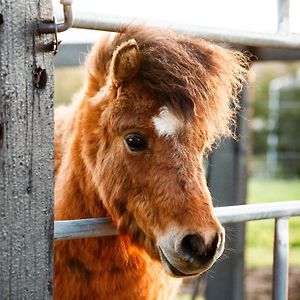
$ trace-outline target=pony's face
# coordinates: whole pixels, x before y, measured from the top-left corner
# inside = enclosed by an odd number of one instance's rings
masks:
[[[135,41],[131,40],[124,43],[116,49],[110,62],[109,71],[106,82],[87,104],[89,108],[86,118],[91,118],[90,122],[94,127],[90,139],[92,144],[87,146],[86,153],[93,157],[93,179],[104,205],[116,223],[120,232],[129,235],[134,243],[147,251],[149,255],[160,260],[167,273],[177,277],[197,275],[207,270],[222,253],[224,248],[224,230],[214,215],[212,203],[202,166],[202,158],[206,141],[204,136],[200,134],[203,121],[200,117],[186,118],[179,114],[169,105],[157,100],[153,94],[145,89],[142,82],[135,77],[140,67],[140,52]],[[100,119],[92,117],[98,114]]]
[[[120,105],[111,105],[110,109],[107,129],[109,140],[106,139],[108,147],[101,163],[101,171],[99,185],[101,196],[105,205],[117,223],[121,233],[129,234],[134,242],[145,249],[152,256],[160,259],[167,272],[172,275],[180,277],[199,274],[209,268],[222,253],[224,246],[224,229],[214,216],[210,195],[208,190],[202,165],[203,144],[197,135],[195,122],[185,122],[178,117],[166,106],[159,107],[144,91],[139,91],[135,83],[119,88],[115,100]]]

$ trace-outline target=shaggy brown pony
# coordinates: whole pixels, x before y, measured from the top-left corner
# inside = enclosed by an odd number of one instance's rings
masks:
[[[86,61],[86,77],[83,89],[71,106],[56,109],[55,127],[55,220],[63,220],[110,216],[118,227],[119,235],[111,237],[83,239],[55,242],[55,299],[63,300],[72,299],[148,299],[172,299],[180,282],[180,278],[199,274],[207,270],[222,253],[224,246],[224,230],[215,217],[201,162],[203,156],[221,135],[230,135],[230,128],[237,106],[235,99],[245,77],[245,60],[241,54],[233,50],[225,49],[203,40],[185,37],[168,31],[139,26],[126,28],[115,36],[108,36],[95,45]]]

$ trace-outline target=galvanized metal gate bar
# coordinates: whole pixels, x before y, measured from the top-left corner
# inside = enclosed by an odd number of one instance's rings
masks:
[[[287,217],[279,218],[275,220],[274,248],[273,267],[273,300],[284,300],[288,298],[288,261],[289,239],[289,230],[288,226],[289,222]]]
[[[222,224],[231,223],[245,222],[253,220],[257,220],[288,217],[293,216],[300,216],[300,201],[289,201],[287,202],[283,202],[260,204],[231,206],[215,208],[215,213]],[[63,221],[55,221],[54,232],[54,240],[61,240],[81,238],[105,236],[118,234],[114,224],[112,223],[110,218],[90,218],[92,219],[87,219]]]
[[[64,7],[66,21],[57,25],[57,28],[51,24],[41,24],[40,29],[40,33],[52,32],[65,30],[71,27],[73,28],[99,30],[114,32],[119,32],[121,25],[136,24],[146,24],[159,27],[165,27],[189,35],[219,42],[258,47],[270,47],[283,48],[300,49],[300,35],[292,34],[289,31],[289,0],[278,0],[277,4],[278,10],[278,32],[273,34],[256,32],[248,32],[229,29],[205,27],[201,26],[181,23],[174,23],[159,21],[149,21],[139,18],[122,17],[120,16],[81,11],[78,15],[74,12],[74,19],[70,12],[73,0],[60,0]]]
[[[289,19],[290,1],[288,0],[277,0],[277,24],[278,22],[277,32],[283,34],[289,34]]]
[[[114,32],[118,32],[121,25],[132,24],[146,24],[159,27],[164,27],[189,35],[219,42],[242,45],[261,47],[293,48],[300,49],[300,36],[293,34],[270,34],[255,32],[256,33],[220,28],[213,28],[181,23],[171,23],[154,21],[148,22],[146,20],[138,18],[133,19],[112,15],[107,15],[89,12],[90,13],[83,12],[79,15],[75,15],[74,21],[72,26],[73,28],[86,29],[100,30]]]

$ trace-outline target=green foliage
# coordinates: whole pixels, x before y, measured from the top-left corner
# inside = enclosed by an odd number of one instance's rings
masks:
[[[280,161],[281,171],[283,175],[295,174],[300,178],[300,140],[299,136],[300,128],[300,89],[289,89],[287,90],[283,90],[280,95],[280,111],[278,123],[277,132],[279,139],[278,149]]]
[[[298,137],[300,130],[300,88],[285,88],[280,91],[280,98],[279,117],[276,130],[279,139],[279,143],[277,148],[279,160],[278,174],[282,176],[289,177],[300,176],[300,140]],[[265,155],[267,151],[268,120],[269,116],[269,85],[271,80],[287,74],[292,76],[299,66],[296,64],[276,64],[268,65],[258,68],[257,72],[257,78],[254,84],[250,85],[250,100],[252,103],[252,120],[254,125],[252,134],[253,148],[254,155]],[[256,123],[260,126],[255,126]]]
[[[269,107],[268,109],[269,91],[269,85],[270,81],[278,76],[278,73],[275,73],[271,68],[266,68],[261,71],[261,73],[256,80],[255,84],[250,85],[250,100],[252,103],[252,116],[253,120],[260,120],[264,126],[259,130],[254,130],[252,134],[253,134],[253,150],[254,154],[265,154],[267,150],[267,137],[268,131],[267,126]]]

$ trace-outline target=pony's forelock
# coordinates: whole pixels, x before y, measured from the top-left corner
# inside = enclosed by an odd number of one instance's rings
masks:
[[[104,83],[113,51],[121,44],[131,39],[137,42],[141,55],[141,62],[140,69],[135,78],[153,97],[162,107],[167,106],[178,116],[188,120],[196,120],[199,124],[199,133],[205,141],[205,150],[209,151],[214,143],[222,136],[233,136],[234,121],[236,113],[239,107],[237,96],[241,90],[247,73],[248,59],[241,53],[237,51],[223,48],[203,40],[184,37],[171,31],[141,26],[130,26],[120,29],[118,34],[112,39],[107,37],[95,46],[87,62],[87,66],[89,77],[89,84],[98,90]]]

